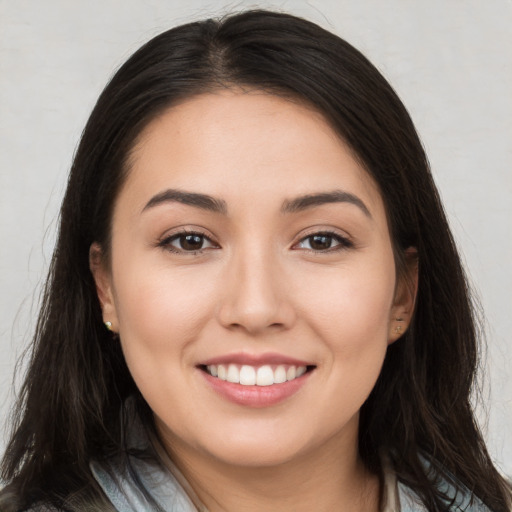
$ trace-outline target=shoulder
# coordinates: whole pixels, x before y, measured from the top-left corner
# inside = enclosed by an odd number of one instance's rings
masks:
[[[156,459],[141,458],[131,455],[127,460],[120,462],[118,458],[101,461],[92,461],[90,465],[94,477],[115,510],[126,512],[138,512],[144,510],[171,510],[175,512],[192,512],[196,509],[185,491],[173,475],[166,470]]]
[[[493,512],[486,506],[461,483],[455,480],[451,483],[444,479],[438,482],[438,488],[446,497],[445,503],[447,512]],[[403,483],[398,482],[397,487],[399,507],[400,512],[428,512],[428,510],[414,491]]]
[[[58,508],[50,504],[40,503],[38,503],[33,505],[28,509],[26,509],[22,512],[66,512],[64,509]]]
[[[421,461],[426,473],[432,479],[438,495],[442,497],[443,504],[442,509],[446,512],[493,512],[467,488],[464,484],[438,464],[421,455]],[[384,493],[383,498],[383,512],[429,512],[428,508],[415,490],[398,479],[397,474],[389,457],[382,455]]]

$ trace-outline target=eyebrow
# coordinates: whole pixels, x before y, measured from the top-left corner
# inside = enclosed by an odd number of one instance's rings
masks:
[[[204,194],[182,191],[174,189],[168,189],[151,198],[149,202],[145,206],[142,211],[155,207],[164,203],[175,202],[196,207],[208,211],[225,215],[227,214],[227,207],[226,202],[208,195]]]
[[[286,200],[281,207],[281,213],[286,214],[300,212],[310,208],[332,203],[348,203],[357,206],[367,217],[372,218],[370,211],[362,200],[354,194],[340,190],[317,193],[300,196],[291,200]],[[227,215],[228,211],[227,205],[225,201],[205,194],[183,191],[174,189],[167,189],[151,198],[142,211],[143,212],[149,209],[168,202],[176,202],[195,207],[212,212]]]
[[[371,214],[368,208],[362,200],[354,194],[340,190],[334,190],[336,191],[310,194],[300,196],[292,200],[285,201],[281,209],[281,213],[294,213],[306,210],[307,209],[331,203],[348,203],[357,206],[367,217],[372,218]]]

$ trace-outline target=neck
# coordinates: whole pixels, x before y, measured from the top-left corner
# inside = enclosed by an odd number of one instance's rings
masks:
[[[200,453],[183,450],[179,442],[165,443],[167,451],[192,488],[209,512],[249,512],[265,510],[304,512],[314,510],[320,512],[338,510],[342,504],[343,510],[358,512],[375,512],[379,511],[380,493],[380,484],[378,476],[371,473],[367,470],[358,455],[357,444],[333,438],[331,442],[325,444],[289,461],[270,466],[231,465]]]

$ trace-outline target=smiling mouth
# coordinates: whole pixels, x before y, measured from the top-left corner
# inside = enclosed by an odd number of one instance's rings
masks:
[[[308,372],[313,370],[316,366],[280,365],[264,365],[258,366],[231,364],[213,364],[211,365],[201,365],[200,368],[211,376],[220,380],[245,386],[271,386],[275,384],[282,384],[299,378]]]

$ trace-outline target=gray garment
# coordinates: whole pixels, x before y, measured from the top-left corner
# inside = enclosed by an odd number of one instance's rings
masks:
[[[124,457],[119,456],[100,461],[92,461],[90,465],[92,473],[116,512],[146,512],[155,510],[148,500],[147,495],[165,512],[208,512],[178,468],[172,462],[156,437],[145,429],[136,415],[132,414],[127,423],[129,427],[126,440],[129,454]],[[384,473],[384,504],[381,512],[428,512],[415,493],[409,488],[396,480],[396,476],[383,457]],[[451,512],[492,512],[475,498],[471,501],[471,495],[468,491],[460,492],[446,482],[441,482],[438,487],[448,496],[454,499],[454,505],[446,508]],[[45,512],[58,511],[41,505],[31,508],[29,512]]]
[[[157,461],[136,459],[132,457],[130,461],[134,470],[138,476],[143,487],[165,512],[207,512],[206,508],[198,502],[197,497],[186,483],[188,494],[178,480],[182,481],[183,477],[175,467],[172,472]],[[109,467],[96,462],[90,465],[97,481],[113,504],[117,512],[138,512],[150,510],[148,503],[137,485],[127,471],[109,463]],[[385,503],[381,512],[428,512],[415,493],[405,485],[396,481],[394,473],[388,470],[384,478],[385,492]],[[447,508],[450,512],[492,512],[475,498],[471,504],[471,493],[456,492],[455,488],[444,482],[441,485],[443,491],[449,496],[455,498],[454,504]]]
[[[197,512],[197,509],[182,487],[178,484],[177,480],[157,462],[144,461],[131,457],[132,467],[144,488],[160,507],[167,512]],[[149,510],[147,499],[133,480],[131,476],[125,471],[119,471],[114,467],[106,468],[105,465],[95,462],[90,465],[94,476],[114,506],[117,512],[137,512]]]
[[[207,512],[205,507],[200,504],[196,506],[175,476],[155,460],[134,458],[130,461],[140,483],[160,508],[166,512]],[[96,479],[113,506],[116,512],[145,512],[153,510],[140,488],[128,472],[111,460],[101,463],[95,462],[91,464],[91,469]],[[429,512],[412,490],[401,483],[397,483],[394,473],[390,472],[385,475],[385,502],[382,512]],[[450,512],[492,512],[477,499],[472,505],[469,493],[455,495],[455,489],[445,483],[444,490],[451,496],[457,496],[455,502],[449,509]],[[62,512],[55,508],[41,504],[33,507],[27,512]]]
[[[441,485],[448,496],[455,498],[454,503],[446,510],[450,512],[493,512],[488,508],[484,504],[474,496],[472,501],[470,492],[458,493],[455,488],[445,482]],[[409,488],[402,483],[398,483],[397,488],[397,493],[399,505],[396,512],[428,512],[427,508],[421,503],[417,495]]]

